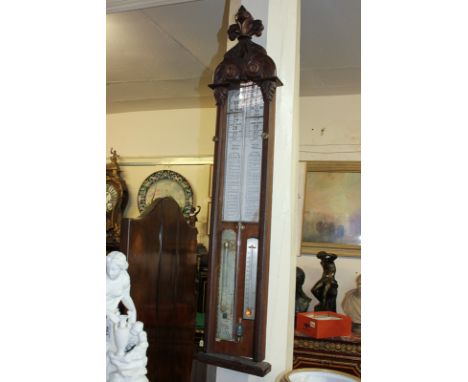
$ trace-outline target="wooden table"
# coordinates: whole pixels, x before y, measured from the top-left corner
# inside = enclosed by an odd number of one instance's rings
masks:
[[[337,337],[322,339],[317,339],[306,336],[296,331],[294,341],[293,369],[304,368],[310,367],[331,369],[340,371],[360,377],[361,375],[361,339],[359,334],[353,334],[348,337]]]

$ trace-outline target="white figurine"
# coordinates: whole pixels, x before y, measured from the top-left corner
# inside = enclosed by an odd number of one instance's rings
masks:
[[[147,382],[146,373],[146,367],[147,361],[146,352],[148,345],[146,334],[143,330],[143,323],[136,321],[136,309],[130,294],[130,278],[127,271],[128,265],[124,254],[115,250],[106,256],[106,327],[107,355],[107,382]],[[121,314],[118,306],[121,301],[127,310],[127,314]]]
[[[146,368],[147,360],[146,353],[148,346],[147,338],[146,334],[143,330],[143,325],[141,322],[137,322],[129,329],[130,338],[126,352],[122,355],[110,352],[109,354],[108,367],[108,382],[148,382],[146,375],[147,371]]]
[[[347,292],[343,300],[342,305],[343,310],[345,314],[351,317],[353,324],[353,331],[360,332],[361,320],[361,276],[360,273],[356,280],[357,288],[351,290]]]
[[[120,313],[118,307],[120,301],[128,310],[129,321],[133,323],[136,321],[136,309],[132,299],[130,296],[130,278],[128,272],[127,273],[128,265],[125,255],[121,252],[117,251],[113,251],[108,254],[106,258],[106,314],[112,322],[117,323],[119,320]]]

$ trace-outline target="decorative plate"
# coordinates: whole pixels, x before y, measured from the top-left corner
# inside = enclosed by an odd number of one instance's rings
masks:
[[[141,214],[155,199],[163,197],[170,196],[174,198],[181,208],[182,212],[185,216],[189,216],[192,209],[193,193],[191,186],[183,176],[176,172],[169,170],[161,170],[152,174],[145,179],[140,187],[137,198],[138,208]]]

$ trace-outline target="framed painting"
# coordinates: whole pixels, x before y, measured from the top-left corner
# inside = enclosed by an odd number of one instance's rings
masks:
[[[360,162],[339,161],[333,162],[307,162],[305,181],[301,254],[317,254],[320,250],[343,256],[360,256],[361,246],[361,167]]]

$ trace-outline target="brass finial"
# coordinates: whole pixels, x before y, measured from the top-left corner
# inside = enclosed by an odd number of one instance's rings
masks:
[[[118,156],[117,151],[112,148],[110,150],[111,155],[111,159],[110,157],[112,163],[116,165],[117,165],[117,159],[119,158],[119,154]]]
[[[109,164],[107,164],[106,168],[109,170],[116,171],[120,171],[119,165],[118,165],[117,161],[120,156],[116,153],[118,152],[112,148],[110,150],[111,155],[110,159],[111,163]]]

